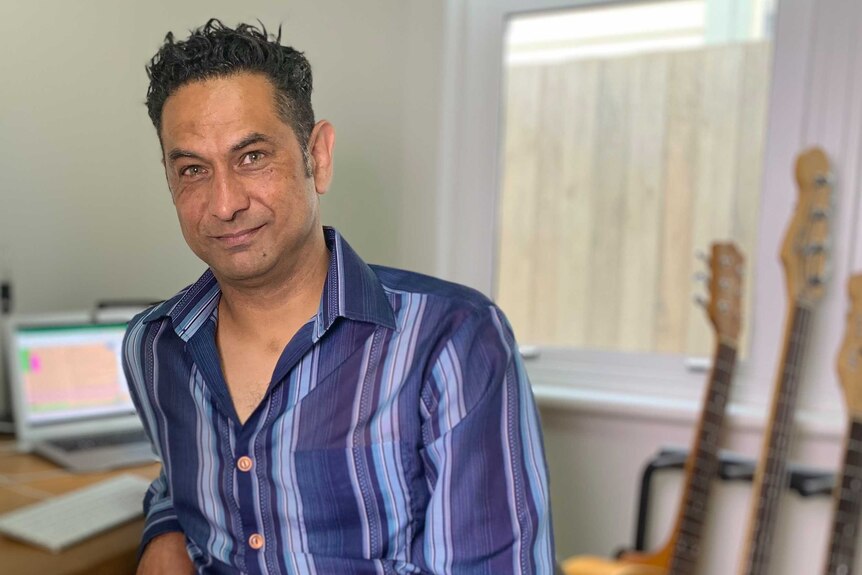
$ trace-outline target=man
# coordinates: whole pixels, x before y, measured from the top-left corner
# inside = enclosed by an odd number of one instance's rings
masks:
[[[233,30],[214,20],[177,43],[170,33],[149,66],[148,111],[159,135],[167,180],[185,241],[210,268],[196,283],[131,321],[125,340],[125,369],[139,414],[164,464],[144,499],[146,519],[139,573],[459,573],[551,573],[553,556],[546,470],[537,415],[512,332],[502,313],[486,297],[466,288],[409,272],[365,264],[335,229],[321,227],[318,197],[327,191],[333,172],[334,127],[324,120],[315,123],[311,105],[312,75],[306,58],[260,29],[242,24]]]

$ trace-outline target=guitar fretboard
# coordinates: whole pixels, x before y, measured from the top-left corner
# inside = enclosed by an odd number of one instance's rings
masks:
[[[736,357],[736,348],[721,342],[716,352],[714,364],[705,398],[698,430],[689,462],[688,479],[682,503],[682,510],[676,531],[677,535],[668,571],[669,575],[689,575],[694,572],[700,549],[701,536],[706,516],[707,502],[712,484],[718,468],[718,448]]]
[[[862,420],[851,418],[847,435],[845,455],[840,482],[836,485],[833,523],[826,575],[850,575],[853,571],[860,515],[862,508]]]
[[[811,312],[807,307],[796,305],[793,311],[790,333],[785,345],[782,373],[773,399],[766,442],[758,465],[752,502],[756,505],[750,526],[747,552],[744,557],[742,575],[766,575],[780,498],[786,485],[786,463],[789,450],[802,360],[806,345]]]

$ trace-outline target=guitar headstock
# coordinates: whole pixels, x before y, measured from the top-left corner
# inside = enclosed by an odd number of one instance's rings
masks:
[[[812,305],[822,297],[828,271],[828,254],[830,246],[830,224],[832,196],[832,181],[830,165],[825,153],[819,148],[813,148],[800,154],[796,163],[796,178],[799,191],[798,203],[782,244],[781,258],[784,265],[788,290],[791,301]]]
[[[715,329],[718,339],[735,346],[740,333],[742,312],[741,303],[743,287],[743,276],[744,258],[733,242],[723,243],[712,243],[709,264],[710,268],[709,287],[710,300],[705,305],[709,318]]]
[[[848,282],[849,304],[844,337],[837,360],[837,368],[839,379],[843,389],[848,412],[854,416],[862,416],[862,274],[852,276]]]

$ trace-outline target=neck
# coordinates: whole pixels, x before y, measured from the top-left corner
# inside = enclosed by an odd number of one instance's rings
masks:
[[[845,439],[845,453],[842,473],[834,491],[833,516],[833,524],[828,556],[826,574],[831,575],[849,574],[854,572],[854,565],[858,537],[857,536],[862,508],[862,449],[862,418],[854,415],[850,419],[848,432]]]
[[[736,360],[736,344],[734,340],[726,339],[718,342],[713,358],[713,365],[692,450],[688,460],[686,472],[687,476],[682,503],[675,528],[673,550],[668,571],[669,575],[689,574],[695,571],[701,548],[700,542],[703,528],[706,518],[707,506],[713,479],[717,475],[719,441]]]
[[[290,267],[277,276],[252,283],[228,281],[216,275],[222,293],[219,305],[219,322],[228,321],[241,331],[256,332],[265,331],[298,321],[304,322],[317,312],[328,270],[330,255],[322,232],[310,240],[300,256],[295,258]]]
[[[742,575],[764,575],[767,571],[780,497],[786,483],[786,460],[789,449],[802,360],[807,342],[807,335],[812,311],[796,302],[790,312],[781,361],[781,372],[773,394],[768,426],[755,477],[747,545],[743,555],[743,566]]]

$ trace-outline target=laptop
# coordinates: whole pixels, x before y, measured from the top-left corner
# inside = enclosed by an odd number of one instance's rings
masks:
[[[36,453],[74,472],[98,471],[157,461],[131,401],[121,362],[123,337],[128,323],[120,320],[96,323],[88,314],[44,314],[40,315],[11,317],[7,322],[6,343],[16,440],[19,450]]]

